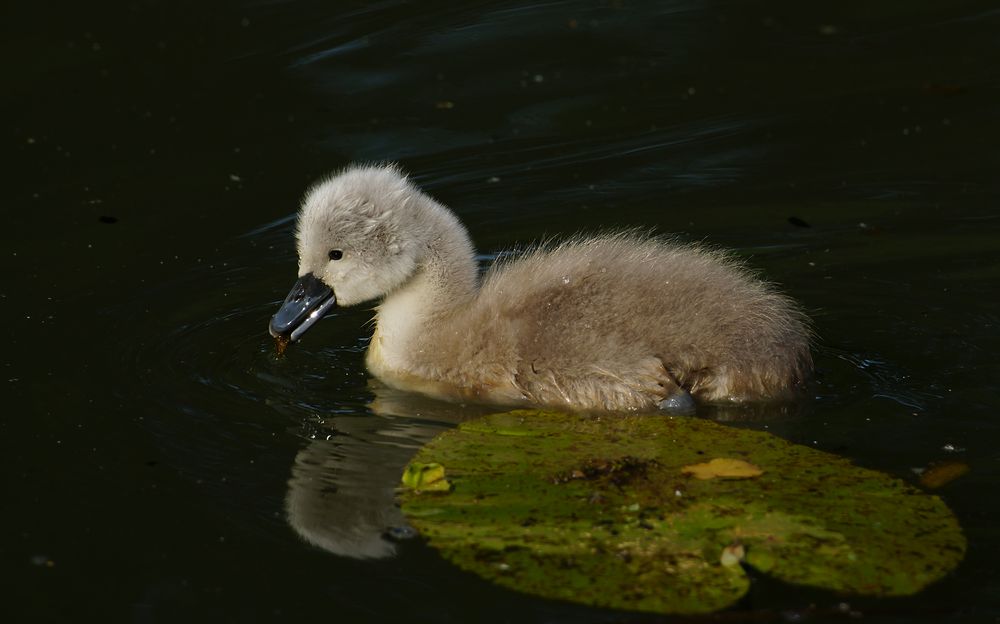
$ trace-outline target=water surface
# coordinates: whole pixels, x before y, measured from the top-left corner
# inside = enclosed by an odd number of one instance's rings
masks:
[[[788,2],[325,3],[312,1],[199,3],[147,1],[98,7],[58,2],[12,8],[3,25],[6,209],[3,318],[9,338],[2,363],[7,404],[0,426],[6,470],[2,566],[12,621],[262,621],[330,617],[345,621],[632,622],[635,616],[545,601],[501,590],[453,569],[405,530],[390,497],[400,467],[419,445],[479,408],[444,404],[388,391],[371,382],[362,367],[370,310],[341,309],[278,359],[264,326],[295,277],[292,217],[305,186],[329,171],[355,161],[397,161],[466,223],[485,263],[506,248],[560,232],[640,225],[733,249],[805,306],[816,323],[818,376],[813,397],[794,410],[700,414],[770,431],[914,482],[914,469],[945,458],[968,462],[971,472],[939,491],[965,526],[970,553],[956,573],[914,598],[846,600],[876,621],[992,621],[1000,617],[996,483],[1000,468],[997,408],[1000,236],[998,168],[1000,12],[984,2],[894,2],[820,7]],[[723,619],[758,621],[779,613],[835,621],[843,597],[759,579],[747,600]]]

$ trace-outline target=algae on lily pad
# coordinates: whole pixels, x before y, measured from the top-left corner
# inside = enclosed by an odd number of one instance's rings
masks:
[[[450,491],[401,490],[402,510],[414,527],[452,563],[501,585],[524,592],[598,606],[665,613],[711,612],[731,605],[747,592],[750,583],[740,562],[784,581],[856,594],[885,596],[913,594],[952,570],[964,556],[965,541],[955,516],[938,497],[926,494],[891,476],[855,466],[839,457],[784,441],[768,433],[730,428],[705,420],[656,416],[587,416],[523,410],[476,419],[440,435],[416,453],[410,474],[435,464],[447,471]],[[739,474],[700,479],[683,469],[715,459],[736,460],[719,465]]]

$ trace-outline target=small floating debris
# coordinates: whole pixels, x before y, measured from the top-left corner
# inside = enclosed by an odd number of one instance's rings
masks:
[[[31,564],[38,567],[53,568],[55,567],[55,562],[49,557],[45,555],[39,554],[33,556],[30,558]]]
[[[965,462],[953,460],[948,461],[934,462],[920,473],[920,484],[929,489],[937,489],[958,478],[969,472],[970,468]]]
[[[278,357],[282,356],[290,343],[289,339],[283,336],[276,336],[275,339],[275,350]]]
[[[722,566],[729,567],[738,566],[745,558],[745,548],[741,543],[736,542],[724,548],[720,557],[720,562]]]

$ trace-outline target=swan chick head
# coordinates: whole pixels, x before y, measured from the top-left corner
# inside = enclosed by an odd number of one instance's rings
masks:
[[[298,218],[297,239],[300,278],[310,273],[331,289],[339,305],[349,306],[382,297],[405,283],[414,273],[419,263],[420,237],[419,217],[415,213],[425,197],[395,165],[382,166],[357,166],[346,169],[319,182],[306,193]]]

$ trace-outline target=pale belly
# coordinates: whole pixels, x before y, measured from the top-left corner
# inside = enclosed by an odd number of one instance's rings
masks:
[[[496,383],[486,383],[469,375],[451,374],[452,379],[436,379],[429,375],[422,375],[417,372],[420,368],[419,363],[415,366],[408,366],[402,357],[394,356],[385,349],[382,338],[376,329],[366,354],[366,365],[370,373],[386,384],[397,389],[422,394],[447,401],[470,401],[511,405],[525,404],[525,397],[513,384],[500,381]]]

